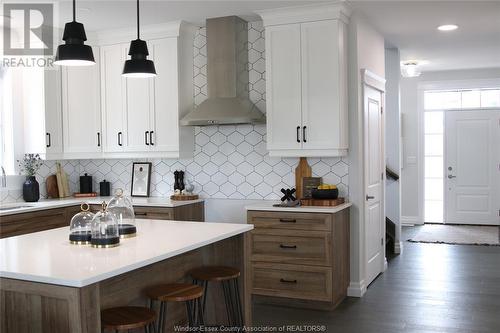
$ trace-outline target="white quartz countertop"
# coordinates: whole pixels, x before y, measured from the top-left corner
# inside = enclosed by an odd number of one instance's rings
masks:
[[[345,209],[351,206],[353,204],[348,202],[337,206],[307,206],[285,207],[274,207],[273,204],[277,204],[280,202],[270,202],[268,203],[260,203],[246,206],[245,209],[248,211],[265,211],[288,212],[292,212],[315,213],[335,213]]]
[[[155,220],[137,220],[137,237],[122,240],[118,247],[103,249],[80,245],[73,245],[68,242],[69,227],[55,229],[24,235],[0,239],[0,277],[75,287],[81,287],[107,279],[199,248],[249,231],[253,229],[253,225],[247,224],[237,224],[175,221]]]
[[[44,199],[37,202],[21,202],[5,204],[0,205],[0,208],[5,210],[0,210],[0,216],[32,212],[49,209],[60,208],[78,205],[84,202],[91,204],[100,204],[104,201],[108,202],[113,197],[101,197],[79,198],[69,197],[71,198],[53,199]],[[145,198],[131,197],[134,206],[159,207],[170,208],[187,205],[204,201],[203,199],[180,201],[174,201],[167,197],[151,197]],[[10,207],[20,207],[15,209],[4,209]]]

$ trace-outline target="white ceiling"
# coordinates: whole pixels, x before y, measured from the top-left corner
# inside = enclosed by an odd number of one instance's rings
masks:
[[[500,0],[488,1],[457,1],[401,0],[397,1],[357,0],[348,0],[353,9],[362,13],[384,36],[388,44],[400,49],[402,60],[424,60],[429,63],[422,67],[422,71],[477,68],[500,67]],[[146,24],[159,23],[182,19],[195,24],[204,25],[205,18],[230,15],[238,15],[249,21],[260,19],[254,12],[263,9],[275,8],[321,2],[333,2],[311,0],[307,1],[295,0],[264,1],[254,0],[211,1],[207,0],[197,1],[141,0],[141,23]],[[89,31],[135,26],[135,0],[99,1],[89,1],[77,0],[77,20],[85,24],[85,28]],[[59,20],[62,26],[71,18],[71,0],[56,0],[59,4]],[[435,29],[439,24],[456,23],[460,28],[452,32],[441,32]],[[46,0],[30,0],[30,2],[46,2]],[[28,0],[10,0],[14,1],[25,2]]]
[[[362,12],[368,19],[384,36],[388,44],[400,48],[401,60],[424,60],[429,62],[421,67],[423,71],[500,67],[500,1],[349,1],[354,8]],[[437,26],[452,23],[458,25],[459,29],[449,32],[443,32],[436,30]]]

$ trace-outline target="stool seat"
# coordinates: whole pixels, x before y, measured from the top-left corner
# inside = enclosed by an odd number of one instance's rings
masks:
[[[144,307],[128,306],[118,307],[106,309],[101,312],[101,326],[106,329],[123,330],[142,328],[154,322],[156,318],[156,313],[152,310]]]
[[[203,267],[197,268],[189,272],[193,279],[201,281],[223,281],[235,279],[239,277],[241,273],[238,269],[232,267],[220,266],[207,266]]]
[[[173,302],[181,302],[193,300],[202,297],[203,293],[203,288],[199,286],[191,284],[183,283],[173,283],[171,284],[163,284],[151,287],[146,290],[145,293],[150,299],[166,302],[170,301]]]

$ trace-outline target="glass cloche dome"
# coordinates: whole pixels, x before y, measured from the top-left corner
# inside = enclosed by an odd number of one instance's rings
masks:
[[[114,215],[110,213],[107,209],[105,201],[103,202],[101,211],[96,213],[92,221],[92,226],[91,243],[92,247],[103,248],[107,248],[117,246],[119,245],[120,239],[118,231],[118,225]]]
[[[117,221],[119,230],[119,234],[121,238],[127,238],[136,236],[135,214],[131,199],[124,194],[122,189],[117,189],[113,198],[109,202],[107,207],[109,212],[113,214]]]
[[[80,207],[81,211],[73,216],[70,223],[70,231],[69,240],[71,244],[84,245],[90,244],[91,238],[91,224],[94,217],[93,213],[89,211],[90,206],[86,203],[82,203]]]

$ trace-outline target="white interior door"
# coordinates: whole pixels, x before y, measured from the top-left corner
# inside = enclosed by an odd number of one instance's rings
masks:
[[[500,110],[475,110],[473,111],[447,111],[445,117],[445,223],[482,224],[499,225],[500,195]]]
[[[384,201],[384,186],[383,167],[384,163],[383,140],[382,92],[371,87],[365,85],[364,90],[364,140],[365,152],[364,150],[365,170],[365,233],[366,285],[370,284],[383,270],[385,258],[384,249]]]

